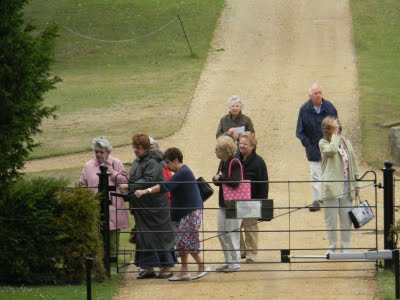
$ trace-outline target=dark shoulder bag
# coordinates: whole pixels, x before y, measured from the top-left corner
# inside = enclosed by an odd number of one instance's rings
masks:
[[[204,202],[213,195],[214,191],[212,187],[205,181],[203,177],[200,177],[196,179],[199,188],[201,197],[203,202]]]

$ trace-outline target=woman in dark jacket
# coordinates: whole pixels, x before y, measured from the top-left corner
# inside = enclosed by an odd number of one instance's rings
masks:
[[[169,277],[169,281],[182,281],[198,279],[208,274],[210,269],[204,266],[204,263],[200,255],[200,245],[199,232],[201,224],[202,214],[202,201],[196,180],[190,168],[183,163],[183,153],[177,148],[168,148],[164,153],[163,157],[167,166],[174,174],[171,178],[146,190],[137,190],[134,195],[139,198],[147,194],[171,191],[171,218],[175,226],[175,239],[176,255],[181,258],[182,267],[179,276]],[[196,275],[192,277],[189,272],[188,259],[189,255],[193,257],[198,266],[198,271]]]
[[[227,219],[226,215],[224,199],[221,182],[228,181],[241,181],[241,165],[239,160],[235,156],[237,149],[237,147],[233,139],[228,136],[222,136],[217,139],[217,144],[215,150],[216,155],[221,161],[217,173],[212,179],[215,185],[220,186],[219,193],[219,206],[217,223],[218,229],[218,237],[221,244],[221,247],[224,253],[225,263],[224,265],[216,269],[217,272],[233,272],[240,269],[240,228],[242,219]],[[233,187],[238,186],[238,182],[225,183]],[[228,172],[229,166],[231,166],[231,173]]]
[[[244,132],[239,139],[239,157],[243,166],[244,174],[244,180],[251,180],[251,199],[267,199],[269,186],[267,182],[258,183],[252,181],[268,181],[268,177],[267,168],[264,159],[260,156],[256,154],[256,149],[257,141],[255,135],[250,132]],[[241,258],[247,258],[246,263],[253,263],[257,254],[258,242],[258,219],[247,218],[243,219],[242,226],[244,229],[244,233],[245,237],[243,239],[243,234],[240,235],[240,240]]]
[[[152,278],[157,277],[153,267],[160,267],[162,272],[158,275],[161,279],[170,274],[170,269],[174,264],[173,254],[174,238],[173,229],[169,213],[169,207],[167,198],[167,194],[151,194],[151,188],[155,182],[161,182],[164,180],[161,163],[162,157],[158,156],[156,152],[150,152],[150,140],[148,136],[144,134],[137,134],[132,137],[133,148],[137,158],[133,163],[130,173],[129,184],[121,184],[119,188],[128,188],[131,199],[131,211],[135,218],[137,234],[135,257],[135,265],[140,268],[138,279]],[[135,196],[134,191],[143,189],[148,189],[150,192],[139,199]]]

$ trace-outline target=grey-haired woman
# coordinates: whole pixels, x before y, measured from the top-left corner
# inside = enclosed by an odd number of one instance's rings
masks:
[[[240,134],[246,131],[251,131],[249,132],[255,133],[254,127],[252,122],[250,118],[242,113],[242,109],[244,108],[244,104],[238,95],[233,95],[228,98],[227,105],[229,109],[229,113],[221,118],[216,134],[217,138],[222,135],[227,135],[231,137],[234,141],[238,141]]]
[[[116,183],[126,182],[127,173],[121,161],[110,154],[112,150],[112,145],[106,137],[102,136],[93,139],[92,143],[92,147],[94,154],[94,158],[85,163],[79,180],[80,184],[87,187],[91,187],[94,192],[98,192],[99,178],[98,174],[99,172],[99,166],[103,164],[107,165],[110,173],[109,182],[110,185],[116,185]],[[116,250],[116,245],[118,242],[118,230],[122,228],[127,228],[129,225],[128,213],[124,208],[124,199],[117,197],[112,197],[112,203],[109,207],[110,223],[110,249],[112,254],[114,254]]]

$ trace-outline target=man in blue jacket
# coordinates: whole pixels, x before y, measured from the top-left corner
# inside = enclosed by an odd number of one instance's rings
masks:
[[[320,206],[317,200],[321,200],[321,156],[318,144],[323,135],[321,127],[322,120],[327,116],[337,117],[337,111],[331,102],[323,98],[323,93],[322,88],[319,84],[315,83],[309,88],[309,95],[310,99],[303,104],[300,109],[297,123],[296,134],[305,148],[307,158],[309,162],[311,179],[311,184],[313,197],[313,201],[309,208],[310,211],[316,211],[320,210]]]

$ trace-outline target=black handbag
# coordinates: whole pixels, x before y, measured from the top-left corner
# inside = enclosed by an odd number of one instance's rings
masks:
[[[201,197],[203,202],[204,202],[213,195],[214,191],[212,187],[205,181],[203,177],[200,177],[196,179],[199,188]]]

